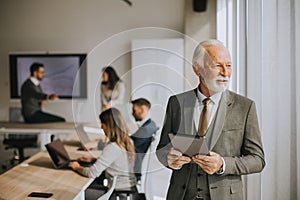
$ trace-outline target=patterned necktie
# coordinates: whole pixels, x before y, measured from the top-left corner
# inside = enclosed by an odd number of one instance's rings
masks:
[[[208,106],[211,100],[210,98],[207,98],[202,101],[204,105],[204,107],[201,114],[199,121],[198,130],[198,135],[201,136],[205,136],[206,132],[208,128],[209,114],[209,108]]]

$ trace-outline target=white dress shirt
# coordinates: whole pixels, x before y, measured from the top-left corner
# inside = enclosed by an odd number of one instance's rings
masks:
[[[217,111],[222,94],[222,92],[220,92],[215,94],[210,97],[211,101],[209,103],[209,112],[210,110],[209,116],[208,127],[209,127]],[[196,102],[194,112],[194,123],[196,128],[198,128],[199,121],[201,113],[204,107],[204,104],[201,102],[207,97],[200,92],[198,88],[197,93],[198,102],[197,100]]]
[[[30,79],[34,85],[38,86],[40,83],[41,82],[34,77],[30,77]]]

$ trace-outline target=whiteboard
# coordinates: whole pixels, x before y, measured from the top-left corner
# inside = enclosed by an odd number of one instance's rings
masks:
[[[142,97],[147,99],[152,103],[151,112],[151,118],[156,122],[158,126],[162,127],[165,111],[165,109],[169,96],[182,92],[184,88],[184,53],[183,49],[184,45],[184,40],[181,38],[173,38],[171,39],[142,39],[132,40],[131,53],[132,60],[131,77],[131,92],[132,100]]]

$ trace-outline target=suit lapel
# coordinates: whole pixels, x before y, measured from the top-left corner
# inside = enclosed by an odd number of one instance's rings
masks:
[[[193,135],[194,133],[193,128],[194,130],[194,122],[193,117],[194,111],[194,107],[186,107],[184,110],[184,123],[185,127],[184,128],[185,134],[188,134]]]
[[[216,118],[215,125],[213,131],[211,142],[210,149],[213,149],[220,135],[221,135],[225,120],[226,116],[226,115],[230,110],[232,108],[232,104],[233,102],[230,95],[228,91],[224,92],[223,93],[220,102],[218,110],[216,114]]]
[[[183,108],[184,116],[183,114],[184,122],[184,134],[189,134],[194,135],[195,130],[194,129],[194,120],[193,120],[195,104],[197,98],[196,97],[196,92],[197,88],[193,90],[192,90],[188,96],[188,98],[185,98],[184,103],[184,110]]]

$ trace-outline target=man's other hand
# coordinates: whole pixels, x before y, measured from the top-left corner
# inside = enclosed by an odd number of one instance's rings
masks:
[[[173,169],[180,169],[183,165],[191,162],[191,158],[187,157],[188,156],[183,156],[182,153],[172,148],[171,148],[168,155],[168,166]]]
[[[51,94],[49,97],[50,100],[55,100],[59,99],[58,95],[56,94]]]
[[[41,106],[46,106],[48,102],[47,100],[42,100],[41,102]]]
[[[223,163],[222,159],[220,155],[214,152],[210,152],[209,155],[196,155],[192,157],[193,161],[199,165],[206,173],[211,175],[219,171],[221,168],[223,164]]]

